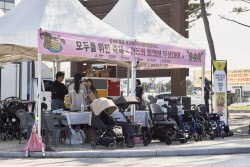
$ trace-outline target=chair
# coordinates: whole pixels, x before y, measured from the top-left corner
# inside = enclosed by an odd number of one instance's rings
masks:
[[[20,120],[20,139],[19,144],[21,144],[22,134],[23,136],[23,130],[27,130],[27,139],[29,139],[32,131],[32,127],[34,124],[35,120],[33,116],[32,115],[27,113],[26,111],[21,109],[22,110],[17,110],[15,114],[16,114],[16,115]]]
[[[52,112],[48,111],[43,111],[42,114],[42,119],[44,120],[46,128],[45,133],[45,144],[48,145],[50,140],[50,137],[49,132],[52,132],[53,141],[53,145],[54,144],[56,148],[58,145],[59,138],[62,131],[65,133],[66,129],[67,130],[69,135],[70,141],[70,146],[71,144],[71,132],[69,127],[61,127],[61,120],[57,115]],[[64,141],[66,146],[66,137],[68,136],[64,136]]]

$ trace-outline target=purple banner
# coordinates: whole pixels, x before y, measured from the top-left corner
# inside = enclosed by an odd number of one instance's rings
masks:
[[[57,32],[48,31],[42,30],[38,30],[38,52],[42,54],[50,54],[70,56],[83,57],[90,58],[107,59],[127,61],[137,61],[158,64],[174,64],[178,65],[201,66],[205,66],[205,50],[189,49],[182,48],[173,46],[154,44],[141,42],[137,41],[131,41],[118,39],[114,39],[94,37]]]

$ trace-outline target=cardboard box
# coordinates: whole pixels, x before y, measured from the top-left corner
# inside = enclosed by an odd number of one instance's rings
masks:
[[[94,73],[86,73],[86,77],[94,77]]]
[[[109,72],[110,74],[111,69],[107,68],[109,69],[106,69],[102,71],[100,71],[100,76],[103,77],[109,77]]]
[[[86,73],[92,73],[92,69],[88,69],[87,68]]]
[[[95,77],[99,77],[100,75],[100,71],[98,70],[96,70],[95,75]]]

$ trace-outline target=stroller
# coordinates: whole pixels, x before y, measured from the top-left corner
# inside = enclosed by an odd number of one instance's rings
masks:
[[[125,143],[124,137],[123,135],[122,128],[118,126],[115,125],[115,122],[109,115],[113,113],[117,108],[113,102],[114,101],[104,98],[100,98],[95,100],[91,103],[90,107],[92,114],[92,116],[91,127],[97,129],[97,130],[102,133],[96,137],[96,142],[92,142],[91,145],[91,149],[95,149],[97,145],[100,145],[108,147],[112,150],[116,149],[117,143],[122,148],[124,147]]]
[[[2,139],[10,138],[8,139],[12,140],[14,138],[16,138],[18,141],[20,137],[20,121],[18,117],[16,115],[16,111],[20,109],[22,109],[28,112],[30,104],[32,107],[32,112],[34,112],[35,105],[35,101],[30,101],[22,100],[17,97],[9,97],[2,101],[1,104],[1,122],[0,120],[1,126],[2,131],[1,129]],[[27,133],[25,133],[24,136],[25,140],[27,137]]]
[[[134,97],[130,96],[121,96],[114,99],[112,100],[119,109],[119,113],[120,111],[126,120],[126,122],[118,122],[117,120],[117,125],[122,127],[123,134],[125,138],[126,143],[129,148],[133,148],[135,145],[135,143],[133,137],[140,137],[143,141],[144,146],[147,146],[151,141],[151,139],[150,130],[146,127],[143,128],[143,133],[142,131],[141,124],[132,122],[131,121],[124,113],[127,108],[132,104],[139,104],[139,100],[138,102]]]

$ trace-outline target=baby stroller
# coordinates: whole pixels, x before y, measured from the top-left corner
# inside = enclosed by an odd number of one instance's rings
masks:
[[[113,102],[114,101],[104,98],[100,98],[95,100],[91,103],[90,107],[92,114],[92,116],[91,127],[97,129],[97,130],[102,133],[96,137],[96,142],[92,142],[91,145],[91,149],[95,149],[97,145],[100,145],[108,147],[112,150],[116,149],[117,142],[120,147],[123,148],[125,144],[124,138],[121,127],[115,125],[115,122],[109,115],[113,113],[117,108]]]
[[[121,96],[114,99],[112,100],[119,109],[119,113],[120,111],[126,120],[126,122],[118,122],[117,120],[117,125],[122,127],[123,133],[126,143],[129,148],[133,148],[135,145],[135,143],[133,137],[140,137],[143,141],[144,146],[146,146],[151,142],[151,138],[150,131],[147,127],[144,128],[142,133],[141,125],[140,123],[136,123],[132,122],[131,121],[124,113],[127,108],[132,104],[139,104],[139,100],[138,102],[134,97],[130,96]]]
[[[14,111],[18,110],[19,106],[21,100],[19,98],[15,97],[10,97],[1,102],[1,122],[1,135],[3,140],[6,140],[7,138],[11,140],[14,138],[18,138],[16,139],[19,140],[19,120],[16,116]]]

